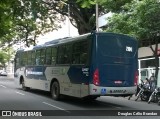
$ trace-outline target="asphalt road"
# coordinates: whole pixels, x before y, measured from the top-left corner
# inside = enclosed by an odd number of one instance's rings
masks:
[[[156,119],[160,118],[156,116],[141,116],[141,111],[150,110],[154,112],[156,111],[154,110],[160,110],[160,106],[159,105],[155,103],[147,104],[147,102],[143,102],[139,100],[138,101],[134,101],[134,97],[129,100],[127,99],[129,98],[117,97],[111,97],[107,96],[107,97],[103,96],[94,101],[90,102],[83,101],[80,99],[75,98],[71,97],[65,97],[65,99],[58,101],[52,100],[52,99],[49,92],[48,92],[37,90],[24,91],[20,88],[15,86],[12,78],[4,77],[0,76],[0,109],[1,111],[5,110],[21,112],[21,114],[27,110],[27,111],[40,112],[37,115],[41,113],[43,115],[42,117],[38,117],[38,119],[45,118],[51,118],[54,114],[54,119],[57,118],[63,118],[68,119],[72,118],[74,119],[83,118],[88,119],[95,118],[102,119],[100,118],[117,119],[122,119],[126,118],[135,119],[139,118],[140,119],[151,119],[149,118]],[[132,114],[133,114],[133,109],[134,111],[139,116],[129,116],[128,114],[128,117],[124,116],[119,116],[117,115],[121,115],[125,112],[130,112],[130,109]],[[22,118],[22,117],[13,117],[16,118]],[[116,116],[111,116],[112,114]],[[27,118],[28,117],[24,117],[23,118]],[[16,112],[15,115],[17,114]],[[108,115],[110,116],[105,116]],[[5,118],[7,117],[2,117]]]

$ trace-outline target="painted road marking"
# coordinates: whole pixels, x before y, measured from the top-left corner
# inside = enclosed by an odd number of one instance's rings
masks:
[[[42,102],[45,104],[58,109],[66,112],[70,113],[70,112],[64,109],[54,105],[50,104],[46,102]]]
[[[15,93],[22,95],[26,95],[25,94],[18,92]]]
[[[6,86],[2,85],[0,85],[1,87],[6,88],[8,88]]]

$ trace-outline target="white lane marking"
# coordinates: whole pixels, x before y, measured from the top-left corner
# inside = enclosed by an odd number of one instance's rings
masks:
[[[70,113],[70,112],[64,109],[54,105],[50,104],[46,102],[42,102],[45,104],[58,109],[61,110],[65,111],[66,112]]]
[[[1,85],[0,84],[1,87],[6,88],[8,87]]]
[[[115,108],[119,109],[123,109],[120,107],[116,107],[115,105]]]
[[[25,94],[18,92],[15,93],[22,95],[26,95]]]

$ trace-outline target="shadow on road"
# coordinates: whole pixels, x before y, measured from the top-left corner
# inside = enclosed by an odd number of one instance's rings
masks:
[[[110,108],[115,109],[116,107],[123,108],[127,108],[127,107],[120,105],[112,103],[108,102],[110,101],[107,102],[107,100],[105,101],[98,100],[101,98],[96,98],[98,99],[90,101],[88,100],[82,100],[84,99],[74,97],[68,96],[63,95],[61,100],[57,102],[61,102],[71,105],[76,106],[87,109],[112,109]],[[30,90],[26,92],[34,94],[36,95],[45,97],[49,99],[52,99],[51,96],[50,92],[38,90],[36,89],[30,89]],[[21,90],[23,89],[19,88],[17,89]]]

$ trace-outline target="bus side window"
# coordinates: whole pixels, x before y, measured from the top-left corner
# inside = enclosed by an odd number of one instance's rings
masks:
[[[52,55],[51,57],[52,53],[51,55],[52,52],[51,51],[52,49],[50,47],[46,49],[46,63],[45,64],[47,65],[51,65]]]
[[[32,63],[30,64],[35,65],[35,53],[34,49],[31,53],[31,61]]]
[[[20,66],[23,66],[27,65],[27,52],[22,52],[20,55],[21,59],[20,57],[21,61],[20,62]]]
[[[64,64],[70,64],[71,60],[71,56],[72,44],[66,44],[64,58]]]
[[[72,64],[86,64],[87,63],[88,55],[88,50],[89,48],[88,43],[89,45],[88,41],[84,40],[86,41],[75,42],[73,46],[72,60]]]
[[[65,64],[65,54],[66,56],[65,51],[65,45],[62,45],[58,47],[58,61],[57,59],[58,62],[56,63],[61,64]]]
[[[87,60],[87,53],[82,53],[80,56],[80,63],[82,64],[86,64]]]
[[[85,41],[81,42],[81,49],[80,53],[81,51],[80,56],[80,64],[87,64],[88,54],[89,46],[89,42],[88,41]]]
[[[64,64],[66,65],[70,64],[71,60],[71,54],[72,44],[65,44],[67,45],[62,45],[58,47],[58,61],[57,59],[58,62],[56,63],[60,64]]]
[[[72,64],[79,64],[79,54],[73,54],[72,57]]]
[[[45,49],[41,49],[40,52],[40,65],[44,65],[45,59]]]
[[[36,50],[36,65],[40,65],[40,50]]]
[[[32,59],[32,54],[31,53],[33,52],[29,51],[28,54],[28,65],[31,65],[32,64],[32,60],[31,57]]]
[[[57,53],[57,49],[58,48],[54,47],[52,49],[51,62],[52,65],[55,65],[56,61]]]
[[[79,64],[80,62],[80,51],[81,47],[80,46],[80,42],[75,42],[73,45],[72,58],[72,64]]]
[[[21,54],[17,53],[15,61],[15,67],[18,68],[20,67],[20,55]]]

